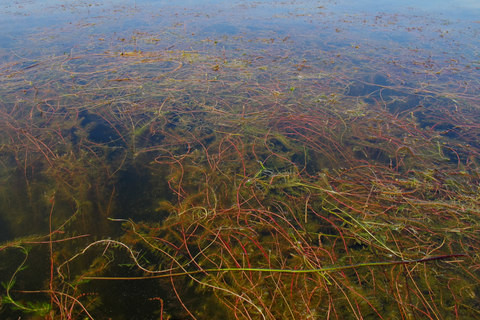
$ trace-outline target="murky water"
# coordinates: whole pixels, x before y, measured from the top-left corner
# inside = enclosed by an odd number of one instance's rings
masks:
[[[0,4],[0,279],[2,283],[0,313],[2,319],[464,319],[478,319],[479,315],[480,137],[480,40],[480,6],[474,1],[333,1],[60,1],[19,1]]]

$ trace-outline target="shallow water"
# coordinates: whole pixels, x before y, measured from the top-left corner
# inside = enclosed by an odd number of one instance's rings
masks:
[[[261,319],[475,319],[479,317],[479,237],[480,127],[479,90],[480,6],[474,1],[356,1],[201,1],[19,1],[0,4],[0,240],[1,318],[111,319]]]

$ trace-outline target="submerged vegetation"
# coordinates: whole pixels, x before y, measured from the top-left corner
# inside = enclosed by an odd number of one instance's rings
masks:
[[[480,117],[477,68],[416,51],[397,47],[398,57],[354,44],[340,50],[327,35],[321,47],[312,44],[312,35],[270,37],[259,32],[256,37],[221,35],[213,39],[183,32],[185,25],[175,25],[166,33],[140,32],[108,41],[99,36],[80,52],[5,59],[0,68],[0,277],[3,286],[0,314],[6,320],[33,314],[44,319],[393,319],[475,319],[480,317],[480,195]]]

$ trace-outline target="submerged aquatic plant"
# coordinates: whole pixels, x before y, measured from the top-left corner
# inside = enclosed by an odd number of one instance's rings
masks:
[[[162,319],[187,318],[258,319],[350,319],[381,318],[471,319],[478,318],[480,198],[478,96],[451,78],[432,73],[431,66],[375,52],[374,56],[357,45],[337,56],[313,44],[309,36],[274,39],[260,32],[253,40],[229,36],[216,40],[183,36],[181,41],[174,37],[182,26],[175,25],[166,33],[136,33],[130,37],[90,42],[97,50],[39,57],[27,64],[15,61],[0,68],[0,232],[0,275],[4,284],[0,316],[19,317],[34,312],[48,319],[102,318],[131,319],[154,315]],[[300,57],[289,41],[308,47]],[[445,76],[454,69],[446,66]],[[368,60],[368,68],[358,63]]]

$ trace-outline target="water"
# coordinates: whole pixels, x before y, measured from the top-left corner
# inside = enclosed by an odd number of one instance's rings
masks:
[[[1,319],[235,319],[424,319],[475,319],[479,317],[479,181],[479,19],[480,7],[475,1],[358,1],[160,1],[19,1],[0,4],[0,229],[0,276],[3,286],[0,314]]]

